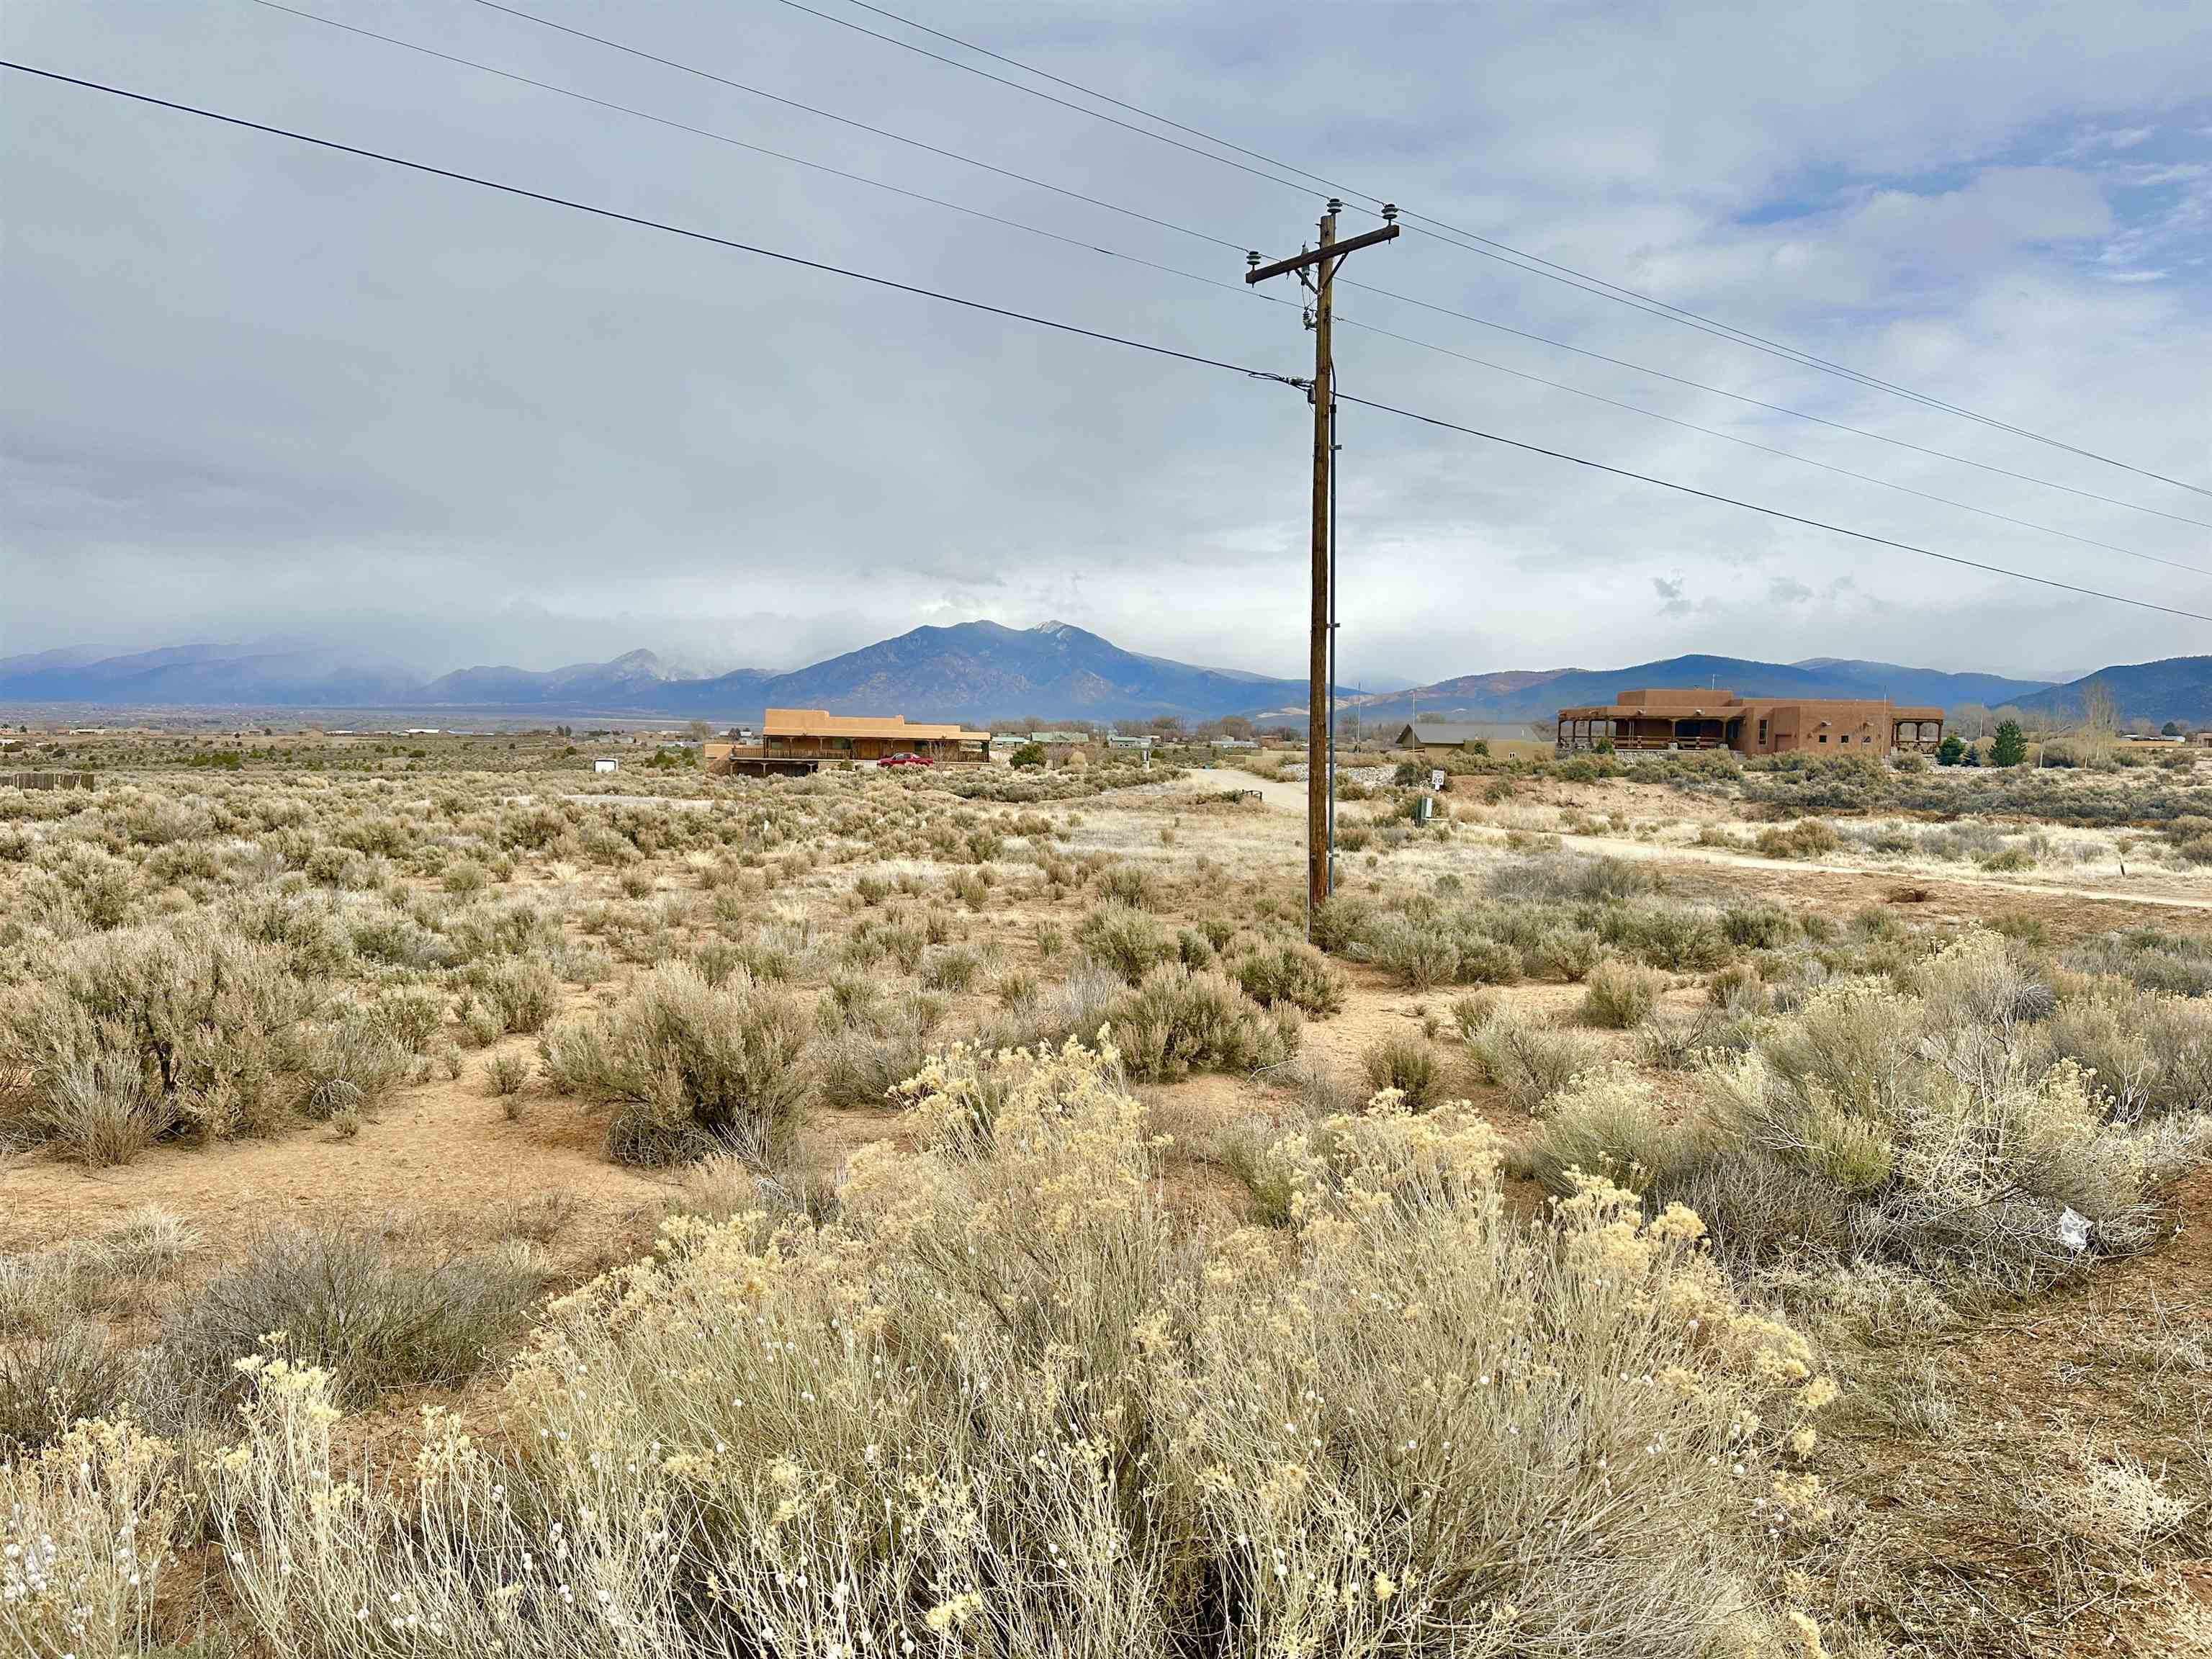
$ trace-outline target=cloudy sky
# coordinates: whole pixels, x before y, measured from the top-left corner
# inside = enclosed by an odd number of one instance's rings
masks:
[[[62,86],[0,74],[0,653],[283,635],[434,669],[489,660],[544,666],[647,645],[688,665],[787,667],[926,622],[1067,619],[1139,650],[1273,672],[1303,660],[1308,413],[1297,392]],[[911,16],[1412,210],[2104,457],[2212,487],[2212,25],[2178,4],[1327,4],[1248,0],[915,0]],[[518,9],[1041,181],[1035,185],[550,30],[475,0],[299,0],[299,9],[715,133],[682,131],[243,0],[9,0],[0,40],[13,59],[1281,374],[1311,368],[1297,314],[1242,289],[1243,247],[1284,254],[1313,234],[1318,196],[997,85],[773,0],[514,0]],[[1412,234],[1347,264],[1339,297],[1344,391],[1980,562],[2212,614],[2211,559],[2212,497],[1955,416]],[[2212,649],[2212,628],[1874,547],[1353,407],[1344,410],[1341,540],[1346,677],[1619,664],[1686,649],[2048,674]],[[1413,300],[1883,435],[1887,443],[1519,337]],[[1618,403],[2048,528],[2029,528],[1761,453]],[[1018,81],[1024,76],[838,0],[808,4]],[[759,145],[976,210],[966,215],[739,148]]]

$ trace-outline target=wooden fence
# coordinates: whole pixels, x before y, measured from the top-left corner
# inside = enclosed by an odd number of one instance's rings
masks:
[[[95,786],[96,775],[91,772],[76,771],[17,771],[0,774],[0,787],[10,787],[23,790],[90,788]]]

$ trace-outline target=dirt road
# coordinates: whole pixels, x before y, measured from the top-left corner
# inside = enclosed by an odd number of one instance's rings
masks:
[[[1777,860],[1730,849],[1563,832],[1557,836],[1562,845],[1585,853],[1644,860],[1740,868],[1771,875],[1796,872],[1823,875],[1887,878],[1904,883],[1971,887],[2040,898],[2075,898],[2197,911],[2212,911],[2212,896],[2149,891],[2114,883],[2094,885],[2040,880],[2033,876],[1991,874],[1972,866],[1946,866],[1938,873],[1922,867],[1900,868],[1871,860],[1857,863],[1812,860]],[[1306,805],[1304,783],[1264,779],[1239,771],[1216,769],[1188,773],[1174,786],[1200,793],[1236,787],[1256,790],[1268,809],[1304,816]],[[1507,831],[1470,823],[1466,830],[1488,842],[1503,844]]]

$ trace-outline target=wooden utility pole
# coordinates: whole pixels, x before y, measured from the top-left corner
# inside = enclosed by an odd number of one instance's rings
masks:
[[[1294,272],[1314,297],[1309,321],[1316,339],[1316,370],[1310,391],[1314,413],[1312,472],[1307,865],[1308,930],[1310,936],[1313,914],[1331,891],[1333,766],[1329,715],[1333,653],[1332,479],[1335,463],[1331,342],[1334,277],[1344,258],[1353,251],[1394,239],[1400,234],[1395,205],[1383,206],[1384,228],[1340,243],[1334,234],[1341,202],[1332,198],[1320,222],[1318,247],[1264,267],[1256,251],[1248,255],[1248,285]]]

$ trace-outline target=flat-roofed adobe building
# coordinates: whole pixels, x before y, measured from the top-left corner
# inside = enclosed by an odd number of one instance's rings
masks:
[[[1932,753],[1942,738],[1943,711],[1938,708],[1895,705],[1886,700],[1741,697],[1722,689],[1640,688],[1620,691],[1613,704],[1561,708],[1557,716],[1557,749],[1562,753],[1590,751],[1604,742],[1620,752],[1727,749],[1746,756],[1792,752],[1887,754],[1895,750]]]
[[[895,754],[916,754],[939,763],[981,763],[990,759],[991,734],[947,724],[909,722],[902,716],[845,716],[818,710],[769,708],[764,714],[758,743],[710,742],[702,746],[707,770],[725,773],[804,773],[842,762],[871,763]]]

